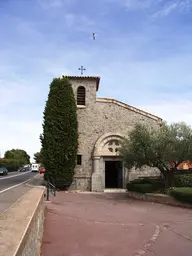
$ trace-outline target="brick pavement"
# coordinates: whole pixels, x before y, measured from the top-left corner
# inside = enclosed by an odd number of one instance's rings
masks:
[[[52,202],[46,204],[44,233],[41,256],[118,256],[178,256],[182,255],[187,256],[192,256],[192,211],[189,209],[185,209],[129,199],[126,194],[109,194],[69,193],[59,192]]]

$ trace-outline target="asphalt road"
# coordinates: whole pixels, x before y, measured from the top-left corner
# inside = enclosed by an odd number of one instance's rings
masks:
[[[23,172],[25,173],[19,172],[12,172],[14,173],[10,173],[6,176],[0,176],[0,193],[1,193],[5,190],[9,188],[25,182],[26,181],[34,177],[34,176],[38,174],[35,172]]]
[[[2,178],[13,176],[24,173],[25,172],[20,172],[16,171],[14,172],[10,172],[9,171],[8,176],[1,175],[0,178],[1,180],[1,178],[4,179]]]
[[[35,172],[34,173],[28,172],[24,173],[16,172],[14,173],[9,173],[8,176],[0,176],[0,213],[4,212],[5,211],[19,199],[23,196],[31,189],[31,185],[34,186],[40,186],[44,184],[43,181],[43,175],[41,175]]]

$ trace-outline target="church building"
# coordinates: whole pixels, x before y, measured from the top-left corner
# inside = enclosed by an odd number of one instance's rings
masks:
[[[66,76],[72,85],[77,104],[78,129],[79,135],[79,143],[77,159],[77,164],[74,177],[73,188],[82,191],[104,191],[108,189],[124,189],[128,180],[132,180],[140,176],[156,175],[158,171],[152,168],[146,167],[142,170],[133,169],[128,171],[124,166],[118,151],[119,149],[121,140],[128,134],[137,122],[145,123],[150,126],[160,126],[162,122],[162,119],[154,115],[141,110],[132,106],[126,104],[114,99],[106,98],[97,98],[96,94],[99,88],[100,77],[94,76]]]

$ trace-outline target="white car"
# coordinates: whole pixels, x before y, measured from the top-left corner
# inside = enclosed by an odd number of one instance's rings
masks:
[[[40,164],[32,164],[31,167],[31,172],[39,172]]]

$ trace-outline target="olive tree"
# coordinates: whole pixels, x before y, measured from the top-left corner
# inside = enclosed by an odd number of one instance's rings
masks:
[[[123,157],[126,167],[129,168],[135,167],[136,168],[140,168],[145,165],[151,167],[155,167],[159,169],[161,173],[165,183],[165,187],[168,188],[173,185],[172,184],[174,172],[181,163],[186,160],[190,160],[192,156],[192,128],[188,125],[183,122],[175,123],[170,125],[163,123],[159,128],[155,128],[149,127],[143,124],[136,124],[134,128],[123,141],[120,149],[120,153]],[[170,164],[172,161],[172,165]]]

